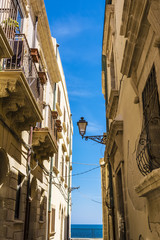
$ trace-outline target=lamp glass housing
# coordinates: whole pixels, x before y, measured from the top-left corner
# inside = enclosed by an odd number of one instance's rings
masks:
[[[88,126],[88,122],[83,119],[85,118],[81,117],[82,118],[78,121],[80,122],[77,122],[78,128],[79,128],[79,132],[82,137],[85,135],[87,124]]]

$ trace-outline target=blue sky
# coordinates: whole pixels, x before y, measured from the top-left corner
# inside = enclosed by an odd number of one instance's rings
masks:
[[[51,0],[45,0],[45,3],[52,36],[55,37],[60,45],[59,49],[67,85],[68,92],[71,110],[73,118],[74,132],[73,140],[73,174],[85,171],[95,167],[95,164],[99,164],[99,160],[104,154],[104,146],[95,142],[82,140],[79,134],[77,126],[77,122],[82,115],[88,122],[87,135],[100,135],[106,131],[105,124],[105,109],[104,98],[102,94],[101,81],[101,60],[102,42],[105,0],[78,0],[80,1],[70,0],[66,1],[62,0],[55,1]],[[99,168],[91,172],[83,175],[72,177],[72,187],[80,186],[80,189],[72,192],[72,223],[77,224],[98,224],[102,223],[102,205],[93,201],[101,202],[101,183],[100,170]],[[74,164],[75,163],[81,163],[94,164],[92,165],[88,165]]]

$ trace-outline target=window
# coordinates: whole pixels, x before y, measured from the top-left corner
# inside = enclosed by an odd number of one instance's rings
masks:
[[[51,218],[52,216],[51,223],[51,231],[52,233],[55,232],[55,210],[56,209],[52,208],[52,213]]]
[[[5,1],[0,1],[0,23],[4,23],[3,25],[3,29],[5,32],[8,39],[14,39],[15,36],[15,32],[18,33],[20,32],[18,31],[22,31],[23,19],[23,15],[20,6],[18,2],[18,0],[13,0],[7,1],[9,0],[3,0]],[[16,27],[13,23],[13,21],[17,21],[19,26],[19,30],[17,25]]]
[[[66,119],[66,112],[64,107],[64,123]]]
[[[43,216],[44,208],[44,204],[43,201],[40,205],[40,216],[39,220],[42,221],[43,221]]]
[[[111,80],[111,89],[115,89],[116,88],[115,77],[115,73],[114,60],[114,56],[113,51],[112,49],[111,59],[110,66]]]
[[[15,32],[17,33],[22,32],[23,22],[23,16],[21,11],[19,7],[17,13],[17,21],[19,25],[19,30]]]
[[[122,173],[121,169],[120,169],[117,174],[116,179],[116,188],[117,202],[118,214],[118,218],[117,218],[119,229],[118,227],[119,235],[119,239],[121,239],[125,240],[126,239],[126,235],[125,218],[124,205],[123,190],[122,177]]]
[[[146,82],[146,84],[142,93],[143,113],[143,127],[138,145],[136,158],[139,169],[142,174],[145,175],[152,171],[153,169],[158,168],[160,167],[160,150],[159,152],[160,146],[160,109],[159,100],[158,89],[156,79],[156,73],[154,65],[153,66]]]
[[[44,211],[45,197],[45,192],[43,188],[41,191],[40,204],[40,215],[39,219],[40,221],[44,221]]]
[[[61,93],[59,88],[58,87],[57,100],[57,101],[60,107],[60,103]]]
[[[147,124],[149,123],[151,119],[158,118],[160,118],[160,111],[159,100],[157,84],[156,80],[156,76],[155,67],[153,66],[149,76],[148,78],[142,94],[143,105],[143,109],[144,121],[146,126],[150,126]],[[149,135],[149,128],[147,132]]]
[[[56,153],[55,156],[55,166],[58,170],[58,153]]]
[[[147,149],[150,161],[149,163],[151,172],[154,168],[160,167],[160,155],[159,151],[160,143],[160,136],[159,138],[160,130],[160,109],[159,100],[158,89],[156,80],[156,76],[155,67],[153,66],[149,76],[148,78],[142,94],[143,104],[143,108],[144,122],[146,134]]]
[[[21,190],[22,176],[19,172],[18,174],[18,179],[17,188],[16,197],[15,212],[15,218],[18,219],[19,219],[20,210],[20,206],[21,194]]]

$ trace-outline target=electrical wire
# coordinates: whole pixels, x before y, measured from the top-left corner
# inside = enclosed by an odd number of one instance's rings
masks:
[[[97,169],[101,167],[102,166],[98,166],[98,167],[93,168],[86,171],[74,174],[70,175],[69,177],[72,177],[82,175]],[[64,176],[64,178],[65,178],[69,176]],[[56,178],[58,177],[54,177],[52,178]]]
[[[87,199],[93,202],[100,204],[102,204],[102,202],[96,200],[87,196],[88,195],[83,194],[80,192],[79,192],[82,197]]]
[[[72,164],[78,164],[83,165],[96,166],[100,166],[98,164],[94,164],[82,163],[72,162]]]
[[[92,199],[89,199],[92,201],[99,204],[101,204],[103,203]]]
[[[97,169],[101,167],[99,166],[94,168],[93,168],[89,170],[79,173],[75,174],[72,174],[71,177],[72,177],[85,174],[92,171]]]

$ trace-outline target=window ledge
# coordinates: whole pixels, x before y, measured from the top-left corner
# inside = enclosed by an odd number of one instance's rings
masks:
[[[57,233],[55,232],[51,232],[50,235],[50,237],[52,237]]]
[[[24,221],[18,219],[14,219],[14,224],[24,224]]]
[[[135,189],[139,197],[149,197],[152,192],[158,189],[160,189],[160,168],[154,170],[153,171],[143,178],[139,185],[135,187]]]
[[[43,221],[41,220],[39,220],[39,223],[42,224],[44,223],[44,219]]]

